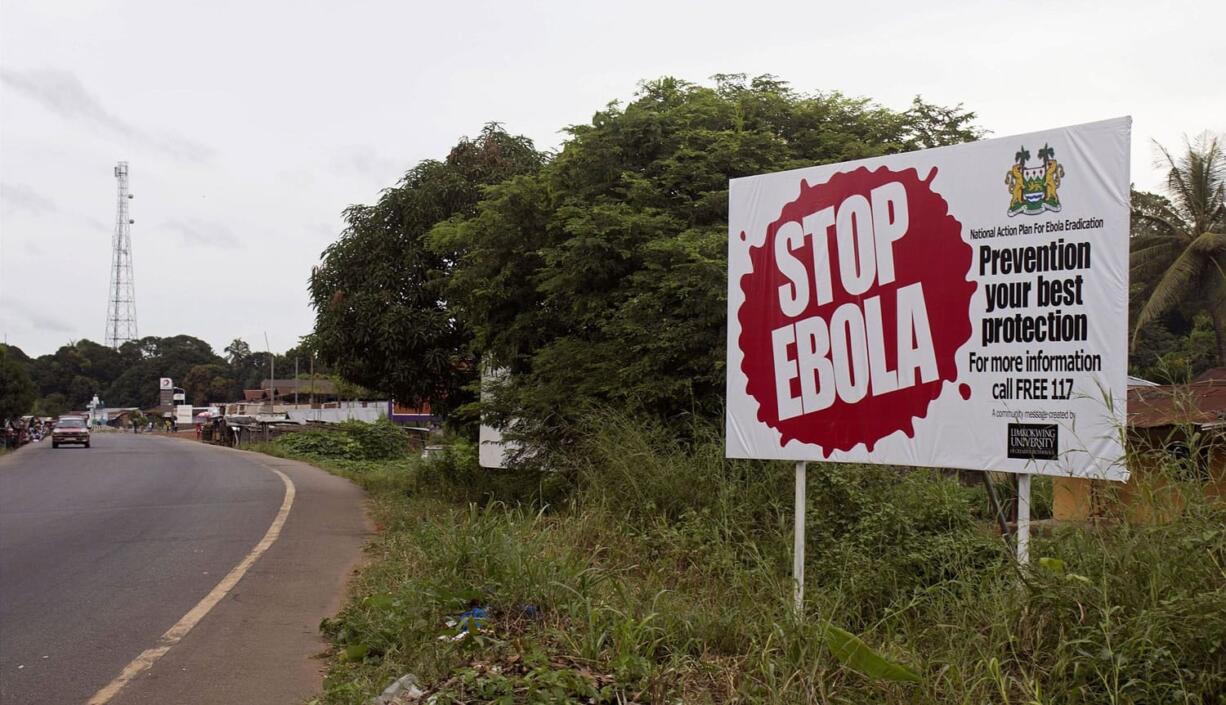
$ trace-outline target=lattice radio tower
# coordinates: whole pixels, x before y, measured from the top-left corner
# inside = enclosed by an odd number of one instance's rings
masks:
[[[130,227],[134,222],[129,213],[129,202],[134,196],[128,192],[128,162],[119,162],[114,169],[118,187],[117,209],[112,247],[113,251],[107,315],[106,344],[116,350],[125,342],[138,339],[132,261]]]

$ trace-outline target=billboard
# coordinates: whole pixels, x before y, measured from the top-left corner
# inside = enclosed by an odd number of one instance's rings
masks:
[[[967,144],[731,180],[729,228],[726,450],[728,457],[875,463],[979,469],[1126,480],[1121,430],[1125,420],[1127,358],[1130,117]]]
[[[481,467],[491,469],[507,467],[511,455],[520,449],[520,444],[504,438],[504,430],[487,422],[487,415],[483,410],[479,432],[479,463]],[[484,404],[492,401],[492,389],[505,381],[510,371],[506,368],[492,368],[484,366],[481,375],[481,399]]]

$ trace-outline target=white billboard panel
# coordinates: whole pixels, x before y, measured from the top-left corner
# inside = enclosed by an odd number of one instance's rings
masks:
[[[1126,404],[1130,118],[1118,119],[942,148],[737,179],[730,181],[726,439],[728,457],[877,463],[979,469],[1126,480],[1121,433]]]
[[[519,449],[519,444],[505,439],[502,429],[486,423],[485,413],[483,411],[481,424],[479,428],[479,466],[490,469],[504,468],[508,466],[510,456]],[[481,379],[481,401],[488,401],[491,387],[504,381],[509,371],[503,368],[493,369],[483,367]]]

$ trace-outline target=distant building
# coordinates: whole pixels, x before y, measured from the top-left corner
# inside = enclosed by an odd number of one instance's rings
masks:
[[[441,427],[443,421],[442,417],[434,415],[428,402],[423,403],[418,406],[407,406],[391,400],[388,404],[388,418],[397,425],[433,429]]]
[[[338,400],[338,394],[335,383],[328,379],[287,379],[265,379],[261,381],[259,390],[244,390],[245,394],[249,391],[257,391],[264,395],[265,400],[270,392],[274,392],[277,400],[292,400],[296,394],[300,403],[313,397],[318,402]]]
[[[1160,521],[1166,518],[1163,514],[1181,506],[1183,499],[1158,469],[1164,464],[1170,466],[1172,457],[1180,459],[1179,470],[1185,479],[1202,482],[1206,496],[1226,500],[1226,368],[1215,368],[1204,373],[1189,385],[1130,385],[1127,402],[1127,448],[1131,478],[1124,484],[1063,477],[1053,477],[1053,518],[1060,520],[1082,520],[1122,514],[1135,520]]]
[[[384,417],[401,426],[434,429],[441,427],[443,419],[433,413],[428,402],[418,406],[408,406],[384,399],[341,399],[335,383],[326,379],[286,379],[262,379],[259,389],[243,389],[243,399],[225,404],[222,410],[226,416],[254,416],[272,411],[283,413],[291,420],[329,422],[351,420],[374,421]]]

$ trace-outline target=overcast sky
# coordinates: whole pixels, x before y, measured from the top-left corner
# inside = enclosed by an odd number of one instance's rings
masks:
[[[313,324],[304,285],[311,267],[342,228],[340,213],[350,203],[369,202],[418,160],[441,157],[457,139],[494,120],[550,149],[559,146],[562,126],[586,121],[607,102],[631,98],[639,81],[668,74],[699,83],[718,73],[775,74],[802,91],[837,90],[904,110],[916,93],[937,104],[964,103],[996,137],[1127,114],[1133,115],[1133,181],[1142,189],[1159,187],[1151,139],[1177,149],[1185,133],[1226,132],[1226,53],[1222,49],[1224,2],[826,2],[406,2],[2,0],[0,21],[0,335],[31,354],[48,353],[72,339],[104,339],[117,160],[130,162],[137,309],[140,335],[195,334],[220,350],[236,336],[262,350],[266,332],[277,351],[293,345]]]

